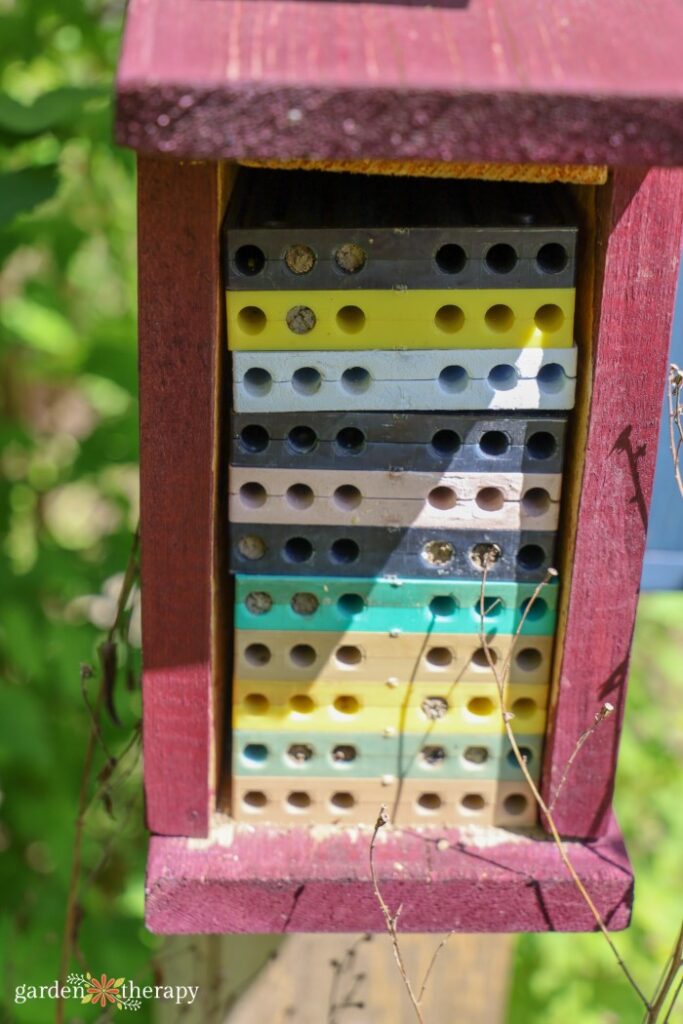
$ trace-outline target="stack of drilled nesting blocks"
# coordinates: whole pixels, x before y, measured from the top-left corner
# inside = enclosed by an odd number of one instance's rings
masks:
[[[282,825],[374,823],[383,804],[396,824],[529,826],[537,819],[533,800],[505,733],[493,658],[519,746],[534,779],[539,777],[550,686],[558,588],[551,583],[532,601],[536,587],[554,563],[567,413],[574,401],[576,354],[573,342],[576,223],[561,187],[254,170],[241,172],[224,227],[229,341],[232,354],[234,409],[230,423],[230,562],[235,581],[232,711],[232,807],[236,820]]]

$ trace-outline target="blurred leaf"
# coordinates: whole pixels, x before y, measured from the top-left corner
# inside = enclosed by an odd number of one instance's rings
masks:
[[[16,337],[32,348],[59,357],[66,362],[70,362],[76,358],[81,351],[82,345],[77,334],[69,320],[60,312],[31,299],[17,297],[6,302],[0,314],[0,321]]]
[[[40,96],[30,105],[21,104],[6,93],[0,93],[0,131],[19,136],[34,136],[63,125],[76,119],[91,100],[106,96],[108,91],[104,86],[88,87],[70,86],[53,90]]]
[[[47,723],[42,705],[42,696],[26,686],[0,686],[0,763],[4,768],[14,761],[15,769],[20,763],[23,771],[32,770],[38,774],[51,769],[51,754]]]
[[[23,168],[19,170],[0,172],[0,227],[10,224],[20,213],[28,213],[53,196],[57,190],[59,181],[56,163],[43,166]]]
[[[93,407],[101,416],[110,417],[120,416],[127,411],[131,404],[131,394],[108,378],[92,374],[82,374],[80,378],[80,385],[82,392],[86,394]]]

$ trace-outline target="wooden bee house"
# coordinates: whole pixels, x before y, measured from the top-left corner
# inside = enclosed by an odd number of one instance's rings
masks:
[[[150,829],[147,924],[160,932],[374,931],[385,925],[370,883],[369,842],[382,804],[393,812],[375,851],[379,882],[406,931],[586,930],[595,925],[545,828],[505,732],[490,659],[505,665],[504,696],[527,767],[549,805],[577,872],[611,929],[628,924],[633,880],[611,802],[645,538],[683,222],[683,94],[679,47],[683,18],[676,0],[607,5],[519,3],[506,15],[490,0],[430,5],[300,0],[131,0],[118,82],[118,139],[139,152],[140,347],[145,780]],[[615,708],[570,765],[578,741],[607,703]]]

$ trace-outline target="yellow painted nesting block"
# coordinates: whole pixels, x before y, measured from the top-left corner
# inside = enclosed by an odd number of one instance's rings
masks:
[[[352,733],[373,732],[391,736],[403,733],[432,734],[458,733],[477,734],[504,732],[498,689],[470,683],[434,683],[428,687],[405,684],[348,684],[320,682],[304,685],[289,681],[252,682],[235,680],[233,691],[233,728],[246,731],[278,730],[304,733],[348,730]],[[513,716],[513,729],[520,734],[542,733],[545,728],[549,686],[510,684],[504,690],[505,707]]]
[[[362,686],[390,681],[419,684],[467,682],[495,685],[496,679],[478,634],[379,632],[308,632],[302,637],[291,631],[236,630],[234,634],[234,675],[237,680],[253,682],[273,680],[292,681],[304,686],[318,680]],[[518,638],[506,634],[490,636],[487,645],[498,671],[513,683],[545,685],[550,682],[553,645],[553,636],[525,636]]]
[[[311,778],[301,779],[274,777],[233,779],[232,815],[236,820],[285,825],[328,824],[375,824],[382,806],[386,806],[394,825],[459,825],[472,824],[507,827],[528,827],[536,823],[536,807],[527,783],[492,780],[399,780],[391,774],[376,780]]]
[[[327,350],[403,349],[560,348],[571,347],[573,340],[575,289],[523,289],[343,290],[231,291],[226,293],[229,349],[237,350]]]

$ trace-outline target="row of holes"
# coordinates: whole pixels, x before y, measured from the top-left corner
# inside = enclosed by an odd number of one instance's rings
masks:
[[[463,310],[455,304],[444,304],[435,311],[433,321],[438,330],[446,334],[455,334],[462,330],[468,320]],[[344,334],[359,334],[366,326],[366,315],[361,306],[346,304],[336,312],[335,321],[338,328]],[[307,334],[315,328],[317,321],[316,313],[310,306],[297,305],[290,308],[285,315],[285,322],[292,333],[299,335]],[[516,322],[515,312],[509,305],[497,303],[491,306],[484,314],[484,321],[489,330],[501,334],[509,332]],[[545,333],[554,333],[561,329],[565,321],[565,314],[558,304],[546,303],[537,309],[533,318],[536,329]],[[250,305],[240,309],[237,314],[237,324],[244,334],[257,335],[265,331],[269,317],[261,307]]]
[[[431,540],[424,543],[419,557],[427,567],[444,568],[452,564],[456,555],[455,544],[445,540]],[[312,559],[315,551],[313,543],[307,537],[295,536],[287,539],[281,549],[282,558],[290,564],[305,564]],[[360,557],[360,546],[350,538],[339,538],[331,544],[328,553],[330,561],[336,565],[348,565],[356,563]],[[526,544],[517,549],[516,560],[519,568],[525,571],[534,571],[540,569],[546,560],[546,553],[539,544]],[[501,557],[502,552],[498,545],[484,543],[474,545],[467,554],[471,565],[482,572],[487,562],[489,568]],[[250,561],[257,561],[265,557],[269,547],[257,533],[240,536],[236,545],[240,555]]]
[[[447,595],[437,595],[430,600],[427,607],[435,619],[451,619],[462,607],[455,598]],[[297,592],[291,597],[289,605],[296,614],[303,616],[311,616],[318,611],[320,603],[316,595],[309,592]],[[367,611],[367,604],[362,595],[354,593],[345,593],[336,600],[336,608],[345,616],[357,616]],[[244,602],[248,611],[256,615],[265,614],[271,610],[274,602],[272,596],[264,591],[251,591],[246,597]],[[548,610],[547,602],[541,597],[525,599],[519,607],[519,611],[529,621],[537,621],[544,617]],[[487,595],[484,599],[484,618],[495,618],[506,608],[506,602],[501,598]],[[481,614],[481,603],[479,597],[470,609],[478,619]]]
[[[314,801],[310,794],[305,791],[291,791],[285,798],[286,809],[293,813],[302,813],[313,807]],[[415,809],[422,814],[437,813],[446,803],[438,793],[424,792],[415,800]],[[340,791],[332,794],[329,799],[329,811],[343,813],[349,811],[359,803],[353,793]],[[459,808],[462,814],[475,815],[481,813],[486,807],[485,797],[477,793],[468,793],[459,800]],[[519,816],[525,813],[529,804],[528,798],[523,794],[510,794],[503,799],[503,809],[509,816]],[[242,795],[242,805],[250,812],[261,810],[270,803],[265,792],[258,790],[250,790]]]
[[[350,395],[359,395],[367,392],[373,383],[391,383],[384,380],[375,382],[370,372],[363,366],[352,366],[343,371],[340,380],[342,389]],[[459,365],[448,365],[441,370],[437,379],[438,388],[449,395],[463,392],[468,387],[470,376],[466,368]],[[243,385],[246,392],[253,397],[264,397],[273,389],[273,377],[269,371],[261,367],[251,367],[244,374]],[[292,373],[291,384],[294,391],[301,395],[315,395],[320,389],[324,381],[321,373],[313,367],[301,367]],[[486,379],[493,391],[510,391],[518,385],[520,378],[518,369],[513,364],[498,364],[491,369]],[[556,363],[549,363],[540,368],[535,378],[541,392],[550,394],[560,392],[567,378],[563,367]]]
[[[365,431],[355,427],[345,427],[338,431],[333,442],[339,455],[357,455],[364,451],[367,441]],[[296,454],[307,454],[314,451],[319,441],[316,431],[307,425],[297,425],[289,431],[286,441],[289,449]],[[526,452],[533,459],[544,460],[554,456],[558,446],[555,437],[548,431],[537,431],[529,436],[525,443]],[[244,451],[255,454],[265,451],[270,444],[271,438],[267,429],[258,424],[249,424],[240,431],[240,446]],[[481,434],[477,444],[481,453],[489,457],[498,457],[506,454],[511,446],[511,438],[502,430],[488,430]],[[433,434],[429,444],[432,453],[440,457],[454,455],[461,449],[463,442],[458,433],[451,429],[440,429]]]
[[[496,243],[489,248],[484,257],[483,263],[491,273],[506,275],[514,269],[520,258],[515,247],[507,243]],[[559,274],[566,268],[569,258],[566,248],[560,243],[553,242],[542,245],[535,256],[536,267],[541,273],[549,275]],[[444,274],[454,275],[462,272],[468,261],[468,256],[460,244],[446,243],[436,250],[433,257],[437,268]],[[312,271],[318,260],[316,252],[309,245],[295,244],[285,250],[282,258],[289,271],[298,276],[306,275]],[[333,254],[334,263],[340,272],[347,274],[359,273],[367,264],[367,254],[362,247],[354,243],[347,243],[337,248]],[[237,249],[234,256],[235,268],[244,276],[253,277],[261,273],[266,264],[266,256],[261,248],[253,244],[246,244]]]
[[[466,711],[475,721],[498,714],[500,710],[498,703],[488,697],[478,696],[470,699],[466,706]],[[433,721],[446,717],[450,707],[447,698],[439,697],[426,697],[421,704],[421,709],[426,719]],[[338,695],[329,706],[343,718],[356,715],[362,710],[363,704],[357,697],[350,695]],[[246,712],[256,716],[265,716],[270,712],[271,702],[263,693],[251,693],[244,697],[243,705]],[[324,708],[329,705],[319,705],[307,694],[296,694],[289,698],[288,703],[290,712],[300,715],[311,715],[318,707]],[[517,719],[527,720],[533,717],[539,708],[535,699],[524,697],[514,701],[509,709]]]
[[[528,489],[522,496],[520,503],[522,512],[531,517],[544,515],[551,507],[551,496],[545,488],[536,487]],[[285,502],[293,509],[302,510],[310,508],[317,499],[326,502],[329,497],[316,495],[311,487],[298,482],[288,487],[284,495]],[[336,488],[330,499],[339,511],[349,512],[360,507],[365,497],[357,486],[346,484]],[[246,508],[253,509],[263,507],[269,498],[282,496],[268,494],[264,486],[257,482],[247,482],[240,487],[239,496],[241,504]],[[439,485],[428,492],[426,502],[432,508],[439,511],[452,510],[458,503],[457,493],[451,486]],[[502,489],[491,486],[480,489],[473,500],[481,511],[497,512],[503,509],[506,499]]]
[[[292,665],[298,668],[308,668],[313,666],[318,659],[319,653],[313,645],[306,643],[297,643],[286,653]],[[266,644],[259,642],[246,645],[243,654],[244,662],[255,668],[263,668],[271,662],[272,651]],[[361,664],[365,656],[363,650],[358,646],[350,644],[343,644],[334,651],[334,658],[338,666],[345,668],[352,668]],[[447,646],[435,646],[425,650],[424,659],[433,668],[448,668],[456,658],[456,652]],[[533,647],[526,647],[517,652],[514,659],[516,666],[522,671],[534,672],[539,668],[543,659],[541,651]],[[474,667],[489,670],[489,658],[495,664],[499,661],[499,656],[495,649],[479,647],[471,655],[469,664]]]
[[[443,745],[431,744],[423,747],[417,755],[417,762],[429,770],[443,767],[450,756]],[[359,755],[359,749],[354,744],[336,744],[327,754],[326,760],[335,768],[355,762]],[[298,742],[289,745],[285,753],[286,762],[296,767],[300,767],[313,759],[317,752],[311,743]],[[266,765],[271,755],[271,751],[266,744],[253,742],[245,745],[242,752],[242,759],[253,767]],[[486,747],[473,745],[466,748],[461,755],[460,760],[468,771],[486,764],[491,758],[490,750]],[[518,749],[526,765],[530,765],[533,759],[533,754],[530,748],[522,746]],[[506,756],[506,761],[511,767],[518,768],[518,762],[514,752],[510,750]]]

